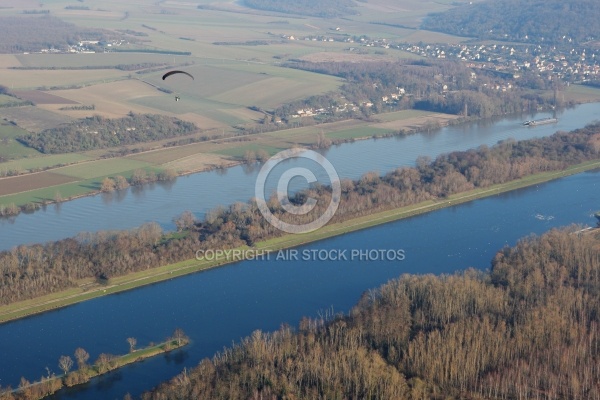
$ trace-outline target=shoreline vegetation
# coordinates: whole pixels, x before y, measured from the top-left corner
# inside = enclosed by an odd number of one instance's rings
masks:
[[[118,292],[237,261],[222,259],[199,261],[194,258],[195,252],[202,249],[275,250],[298,246],[330,237],[524,187],[533,185],[600,167],[600,125],[594,125],[568,133],[559,133],[550,137],[519,142],[508,141],[489,148],[452,153],[438,157],[435,161],[420,159],[417,167],[400,169],[381,177],[367,173],[360,181],[343,181],[343,198],[335,218],[324,228],[307,234],[284,236],[260,218],[250,204],[239,204],[207,214],[207,221],[196,222],[192,213],[185,213],[175,221],[180,231],[165,235],[156,224],[142,227],[130,232],[104,232],[42,245],[24,246],[0,253],[4,281],[0,283],[0,292],[6,304],[0,306],[0,322],[5,322],[105,295]],[[77,266],[76,270],[64,265],[70,278],[62,283],[48,286],[48,280],[57,281],[58,277],[47,277],[42,281],[27,282],[28,276],[22,276],[23,265],[44,257],[45,252],[61,251],[60,246],[66,246],[72,254],[85,253],[87,262],[76,258],[62,262]],[[41,285],[43,295],[20,299],[28,284]],[[120,258],[95,265],[93,258],[109,252]],[[316,198],[328,197],[325,191],[309,194]],[[400,199],[391,191],[394,187],[407,197]],[[247,226],[236,226],[234,220],[249,221]],[[87,276],[76,277],[84,268],[90,268]],[[128,270],[118,268],[124,261],[127,265]],[[111,265],[112,270],[101,269],[103,265]],[[452,164],[466,171],[464,175]],[[392,199],[388,203],[382,193]],[[177,253],[169,253],[169,249],[175,249]],[[33,268],[46,268],[32,264]],[[469,182],[466,175],[473,177]]]
[[[131,337],[126,339],[129,346],[129,353],[121,355],[114,355],[103,353],[99,355],[95,362],[88,364],[90,355],[82,348],[77,348],[74,353],[75,361],[69,356],[64,355],[59,358],[57,366],[64,372],[57,376],[47,368],[47,376],[42,378],[38,381],[30,382],[22,376],[18,389],[0,388],[0,399],[21,400],[39,400],[52,395],[64,388],[73,387],[87,383],[94,378],[133,363],[140,362],[146,359],[178,349],[188,344],[190,340],[179,327],[166,341],[157,344],[151,343],[146,347],[136,349],[137,339]],[[71,370],[76,363],[77,369]]]

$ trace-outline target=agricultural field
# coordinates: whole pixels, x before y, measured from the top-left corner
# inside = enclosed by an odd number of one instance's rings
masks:
[[[443,11],[451,6],[452,0],[405,0],[400,3],[390,0],[371,0],[357,3],[356,14],[332,19],[292,15],[250,9],[237,2],[213,0],[122,1],[112,0],[84,0],[85,10],[65,9],[75,3],[71,0],[44,2],[42,8],[55,17],[85,29],[106,29],[116,34],[123,40],[96,53],[57,54],[52,53],[0,54],[0,83],[24,99],[34,102],[35,106],[0,107],[0,118],[14,122],[19,128],[2,125],[0,129],[0,156],[10,161],[0,163],[0,171],[25,171],[53,167],[49,172],[76,181],[60,182],[48,189],[35,189],[20,195],[13,191],[18,187],[36,187],[33,183],[14,184],[12,190],[0,197],[0,204],[14,201],[19,204],[53,198],[57,189],[64,198],[96,191],[102,178],[119,174],[127,176],[137,168],[170,168],[182,173],[238,163],[246,151],[264,149],[270,154],[293,145],[312,146],[322,132],[329,139],[352,139],[393,132],[405,127],[414,128],[438,119],[442,123],[451,117],[432,117],[431,113],[396,113],[378,116],[379,122],[351,120],[252,135],[241,142],[227,139],[160,149],[164,142],[158,142],[136,145],[137,149],[151,150],[111,160],[100,160],[108,151],[91,151],[79,154],[44,156],[15,142],[14,137],[25,131],[36,132],[78,119],[98,115],[108,118],[121,118],[130,112],[163,114],[192,122],[199,127],[199,132],[189,136],[212,135],[225,137],[236,132],[236,126],[251,126],[261,121],[265,114],[249,107],[271,110],[288,102],[337,91],[344,81],[332,76],[281,67],[281,63],[296,58],[317,61],[333,60],[354,62],[373,59],[394,60],[416,56],[396,49],[362,48],[361,54],[350,53],[348,44],[340,41],[291,40],[290,35],[296,38],[335,35],[339,38],[365,35],[393,40],[442,40],[459,41],[464,39],[416,29],[418,20],[430,12]],[[3,0],[0,16],[19,16],[25,10],[39,9],[41,3],[29,0]],[[161,77],[168,69],[182,69],[194,75],[193,81],[185,76],[173,76],[164,82]],[[0,96],[0,105],[11,100]]]
[[[190,156],[178,159],[174,161],[163,164],[163,167],[177,171],[181,173],[188,173],[206,170],[216,168],[228,167],[237,164],[228,157],[225,157],[217,154],[199,153]]]
[[[0,94],[0,107],[3,107],[12,106],[16,103],[23,103],[23,101],[14,97],[2,94]]]
[[[9,160],[38,155],[40,154],[37,150],[27,147],[15,140],[15,138],[26,133],[26,131],[19,127],[4,121],[0,120],[0,158],[7,160]],[[0,171],[3,169],[4,163],[0,163]]]
[[[91,158],[85,155],[74,153],[51,155],[40,155],[36,150],[25,148],[35,152],[36,153],[26,158],[22,158],[2,163],[0,163],[0,171],[6,171],[15,170],[24,172],[24,171],[48,168],[50,167],[66,165],[80,162],[90,160]]]
[[[21,128],[31,132],[39,132],[45,129],[55,127],[68,122],[72,119],[71,118],[48,111],[40,107],[32,106],[24,106],[18,107],[0,108],[0,118],[13,122]]]
[[[86,162],[75,165],[53,169],[53,172],[63,175],[73,177],[82,180],[120,174],[151,166],[150,163],[135,160],[127,158],[119,158],[115,159],[109,159]]]
[[[34,105],[49,104],[76,104],[78,103],[64,98],[57,95],[37,90],[31,90],[29,91],[12,91],[18,98],[32,102]]]
[[[459,118],[457,115],[453,115],[413,110],[406,110],[402,111],[378,115],[383,122],[373,124],[374,128],[390,130],[390,131],[395,132],[402,130],[416,130],[428,125],[443,126],[447,125],[452,120]]]
[[[387,134],[392,133],[392,130],[378,128],[371,126],[367,126],[365,127],[361,127],[350,129],[342,130],[326,134],[326,137],[333,139],[355,139],[368,137],[375,136],[373,135],[379,136]]]
[[[0,203],[3,195],[25,192],[50,186],[54,186],[75,181],[77,179],[66,176],[59,173],[47,172],[41,172],[39,173],[30,174],[20,177],[14,177],[0,178]]]
[[[127,76],[128,72],[112,69],[90,70],[33,70],[3,69],[0,78],[0,84],[6,86],[12,90],[46,89],[55,87],[60,88],[65,88],[79,86],[85,86],[123,79]]]
[[[561,93],[565,101],[590,102],[595,102],[600,101],[600,88],[595,88],[590,86],[578,85],[570,85],[565,91]]]
[[[232,157],[235,159],[242,159],[247,151],[255,152],[258,150],[263,150],[267,152],[271,156],[284,149],[275,147],[262,143],[250,143],[248,144],[244,144],[238,145],[234,147],[217,151],[217,153]]]

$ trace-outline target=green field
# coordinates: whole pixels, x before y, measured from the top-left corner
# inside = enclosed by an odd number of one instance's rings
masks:
[[[98,191],[100,188],[101,179],[91,179],[87,180],[48,187],[10,195],[0,196],[0,204],[7,206],[7,205],[14,204],[18,206],[36,202],[41,203],[54,200],[58,191],[63,199],[73,198],[89,194],[92,191]]]
[[[379,121],[385,122],[396,121],[404,120],[410,118],[423,117],[430,116],[435,113],[429,111],[413,110],[400,110],[402,111],[388,112],[390,113],[377,114],[374,118]]]
[[[252,143],[246,145],[238,146],[228,149],[216,151],[214,153],[220,154],[236,158],[237,159],[242,159],[247,151],[251,151],[255,152],[258,150],[263,150],[267,152],[271,156],[282,150],[283,149],[263,144],[256,143]]]
[[[35,150],[31,149],[37,157],[22,158],[17,160],[0,163],[0,170],[12,170],[24,171],[36,169],[43,169],[60,165],[65,165],[91,159],[84,155],[76,153],[49,155],[42,155]]]
[[[563,95],[566,100],[571,100],[583,102],[591,102],[600,101],[600,88],[590,87],[592,86],[579,85],[574,84],[569,86]]]
[[[0,157],[9,160],[17,159],[25,157],[39,155],[40,153],[36,150],[25,146],[16,140],[14,138],[28,133],[26,131],[19,127],[4,121],[0,121]],[[6,163],[0,163],[0,170],[8,170],[12,168],[6,167]]]
[[[70,166],[54,169],[53,172],[64,175],[70,176],[84,180],[94,178],[108,176],[145,168],[151,166],[151,164],[146,162],[138,161],[127,158],[114,158],[116,159],[111,159],[92,161]]]
[[[98,192],[100,189],[102,181],[105,177],[112,177],[120,175],[128,179],[132,176],[134,170],[128,170],[116,171],[110,174],[104,174],[103,170],[101,175],[93,178],[85,179],[76,182],[52,186],[15,194],[0,196],[0,205],[6,205],[14,204],[18,206],[36,202],[41,203],[49,201],[52,202],[55,200],[57,191],[64,200],[89,195]],[[149,167],[143,169],[147,171],[151,170],[157,173],[162,169]]]
[[[5,94],[0,94],[0,107],[8,105],[13,106],[21,105],[25,105],[27,103],[25,102],[12,96],[4,95]]]
[[[368,127],[361,127],[333,132],[325,134],[329,139],[350,139],[363,138],[375,136],[381,136],[386,134],[393,133],[393,131],[379,128],[372,127],[366,126]]]

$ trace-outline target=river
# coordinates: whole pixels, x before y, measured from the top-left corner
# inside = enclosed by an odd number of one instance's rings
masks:
[[[52,205],[32,214],[22,214],[15,218],[0,220],[0,251],[20,244],[51,241],[73,236],[82,231],[92,232],[102,230],[127,229],[155,220],[165,229],[173,229],[172,218],[187,209],[202,217],[206,211],[221,205],[241,201],[245,202],[254,196],[254,183],[259,169],[238,166],[225,170],[201,173],[180,177],[174,183],[149,185],[143,188],[130,188],[122,192],[87,197],[56,205]],[[341,177],[355,179],[369,171],[387,172],[399,166],[414,165],[416,158],[423,155],[433,158],[442,153],[473,148],[483,145],[492,145],[507,138],[525,139],[550,135],[558,130],[568,131],[582,127],[598,119],[600,104],[588,103],[563,111],[558,115],[559,123],[533,127],[521,126],[522,120],[549,117],[549,113],[539,113],[534,116],[514,116],[488,121],[479,121],[457,126],[450,126],[428,134],[416,134],[411,136],[364,140],[332,147],[323,152]]]
[[[78,304],[58,310],[0,325],[0,385],[17,385],[21,376],[37,379],[49,368],[58,373],[57,359],[64,354],[73,354],[74,349],[81,346],[89,352],[93,361],[101,352],[120,354],[128,350],[127,337],[137,337],[139,346],[162,340],[179,326],[192,338],[192,343],[183,350],[128,366],[94,380],[87,386],[60,393],[56,399],[120,399],[128,392],[134,396],[194,365],[256,329],[273,330],[286,322],[295,326],[302,316],[316,316],[320,310],[348,311],[364,292],[404,273],[448,273],[469,267],[487,269],[496,251],[506,245],[513,245],[520,237],[573,223],[595,224],[592,213],[600,207],[600,171],[593,171],[455,206],[426,214],[329,239],[298,248],[301,255],[304,250],[372,249],[403,250],[406,259],[390,261],[349,260],[345,261],[262,260],[246,261]]]

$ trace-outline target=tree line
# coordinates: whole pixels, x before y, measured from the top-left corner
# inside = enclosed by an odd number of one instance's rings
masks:
[[[189,398],[302,399],[338,398],[367,399],[485,398],[490,399],[600,399],[600,241],[600,234],[576,235],[576,227],[551,231],[543,236],[523,238],[515,247],[501,249],[492,261],[489,273],[471,269],[451,275],[405,275],[365,294],[349,314],[316,319],[303,319],[295,330],[286,325],[271,334],[257,331],[241,341],[142,396],[142,400],[165,400]]]
[[[103,282],[113,277],[193,258],[197,250],[235,248],[283,235],[264,219],[254,201],[218,208],[208,212],[203,220],[199,221],[187,213],[175,219],[175,223],[183,234],[164,233],[157,223],[149,223],[130,231],[83,233],[71,238],[44,244],[22,245],[0,253],[0,304],[6,304],[55,292],[77,286],[77,280],[93,277]],[[560,170],[570,165],[600,158],[600,123],[570,132],[559,132],[549,137],[522,141],[507,140],[490,148],[483,146],[475,150],[462,151],[441,155],[432,161],[424,157],[418,158],[416,167],[403,167],[382,176],[376,173],[367,173],[357,181],[343,180],[341,186],[342,191],[339,206],[332,223],[429,200],[441,200],[452,194],[503,183],[537,173]],[[302,205],[308,197],[316,199],[316,207],[307,215],[294,215],[286,212],[274,195],[268,201],[271,212],[282,221],[297,224],[312,222],[326,210],[332,191],[326,186],[315,186],[294,196],[290,202]]]
[[[90,70],[111,69],[115,69],[125,71],[134,71],[152,68],[165,67],[169,65],[166,63],[143,62],[145,63],[120,64],[114,65],[100,65],[78,66],[18,66],[8,67],[8,69],[23,70]]]
[[[197,128],[195,124],[181,120],[177,118],[153,114],[138,114],[130,112],[128,116],[117,119],[110,119],[99,116],[88,117],[71,123],[18,137],[18,141],[43,153],[50,154],[65,153],[106,148],[153,141],[187,135],[195,132]]]
[[[322,17],[328,18],[357,13],[353,10],[355,3],[351,0],[331,0],[327,1],[311,0],[244,0],[243,4],[251,8],[270,11],[280,12],[284,13]]]

